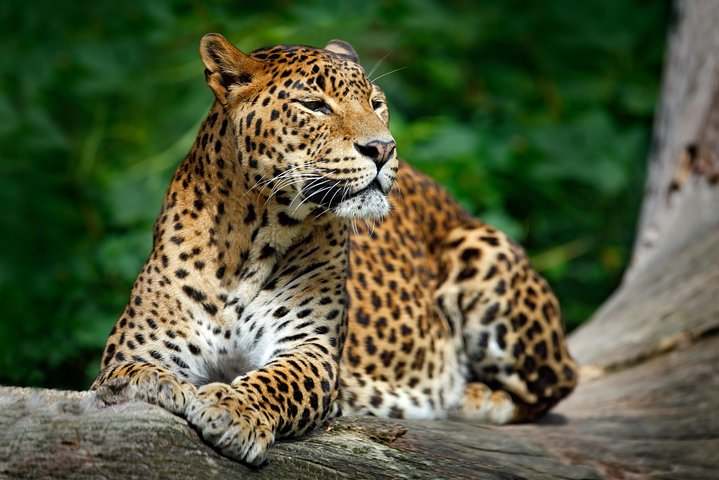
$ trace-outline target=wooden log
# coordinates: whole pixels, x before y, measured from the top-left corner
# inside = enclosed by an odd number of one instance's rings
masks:
[[[719,335],[709,335],[684,348],[584,383],[572,397],[539,423],[501,427],[454,421],[385,421],[368,417],[347,417],[333,421],[302,439],[278,442],[265,466],[254,470],[223,457],[202,442],[199,436],[184,420],[154,406],[136,402],[110,407],[98,405],[92,393],[0,387],[0,430],[4,440],[0,445],[0,478],[211,478],[251,476],[261,478],[552,478],[563,479],[671,477],[686,479],[718,478],[719,467],[719,367]]]
[[[93,393],[59,391],[5,387],[0,390],[0,428],[6,441],[0,445],[0,475],[9,478],[213,478],[251,476],[262,478],[401,478],[476,477],[492,478],[535,477],[540,473],[546,478],[598,478],[595,473],[586,468],[566,466],[542,449],[522,439],[482,425],[453,422],[387,422],[371,418],[344,418],[330,423],[300,440],[282,441],[271,451],[267,465],[259,469],[253,469],[223,457],[201,441],[199,435],[182,419],[154,406],[137,402],[107,407],[98,404]]]

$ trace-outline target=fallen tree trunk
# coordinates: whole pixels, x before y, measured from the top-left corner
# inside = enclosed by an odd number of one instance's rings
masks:
[[[278,442],[264,468],[251,469],[214,452],[185,421],[151,405],[133,402],[111,407],[99,407],[92,393],[3,387],[0,392],[0,478],[212,478],[252,476],[271,478],[453,478],[719,478],[719,253],[719,28],[719,8],[714,0],[678,1],[678,26],[671,39],[661,107],[655,130],[656,142],[632,265],[618,291],[587,324],[570,337],[570,348],[582,365],[583,378],[575,393],[538,424],[492,427],[464,422],[385,421],[369,418],[342,418],[299,440]]]
[[[156,407],[136,402],[105,408],[95,407],[92,394],[14,389],[3,392],[4,402],[0,419],[4,435],[17,439],[0,447],[1,473],[11,478],[175,478],[229,478],[252,474],[265,478],[333,478],[337,477],[422,478],[486,476],[497,479],[497,469],[520,476],[532,476],[541,471],[548,478],[577,478],[574,469],[564,465],[541,448],[519,438],[483,426],[448,422],[414,422],[390,423],[370,418],[342,418],[299,440],[282,442],[272,449],[266,467],[254,470],[221,456],[202,443],[185,421]],[[582,477],[594,477],[589,469],[581,468]]]
[[[110,407],[97,407],[92,393],[0,388],[0,429],[5,440],[0,447],[0,478],[236,478],[244,475],[262,478],[526,478],[567,479],[664,477],[705,479],[716,477],[719,470],[719,359],[719,335],[708,335],[683,348],[584,383],[571,398],[538,424],[495,427],[463,422],[402,421],[389,422],[371,418],[344,417],[299,440],[279,442],[270,452],[268,465],[254,470],[221,456],[201,441],[198,434],[183,420],[157,407],[137,402]]]

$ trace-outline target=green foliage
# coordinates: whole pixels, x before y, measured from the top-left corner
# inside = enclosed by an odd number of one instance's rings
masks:
[[[170,174],[186,152],[211,101],[197,53],[198,40],[204,32],[220,31],[246,51],[272,43],[324,44],[335,36],[351,41],[389,98],[400,155],[445,184],[471,212],[506,230],[526,246],[559,295],[570,327],[582,322],[614,288],[628,257],[642,189],[652,112],[656,101],[669,7],[667,3],[636,0],[530,1],[395,0],[344,2],[313,0],[306,2],[135,2],[105,1],[77,3],[11,0],[0,5],[4,37],[0,46],[0,222],[0,294],[4,302],[0,319],[0,382],[81,388],[94,376],[105,337],[125,303],[131,285],[151,246],[151,228]]]

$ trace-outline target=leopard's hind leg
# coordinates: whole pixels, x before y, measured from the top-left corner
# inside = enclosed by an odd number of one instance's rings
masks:
[[[558,302],[545,281],[530,265],[523,250],[502,233],[491,227],[480,223],[456,228],[448,234],[442,247],[441,260],[443,280],[435,294],[435,303],[438,314],[443,317],[453,331],[467,383],[463,400],[456,410],[458,415],[493,423],[529,421],[541,416],[572,391],[577,381],[577,369],[566,348]]]

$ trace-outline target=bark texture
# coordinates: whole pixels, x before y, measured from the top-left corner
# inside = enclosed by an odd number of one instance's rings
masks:
[[[621,287],[587,324],[570,336],[570,349],[582,365],[583,378],[576,392],[538,424],[495,427],[463,422],[384,421],[370,418],[342,418],[299,440],[280,442],[270,453],[268,465],[255,470],[222,457],[202,442],[185,421],[156,407],[136,402],[110,407],[99,405],[92,393],[0,387],[0,478],[356,478],[568,478],[719,478],[719,263],[719,9],[716,0],[684,0],[677,3],[678,20],[671,38],[661,103],[655,127],[655,143],[633,260]]]

